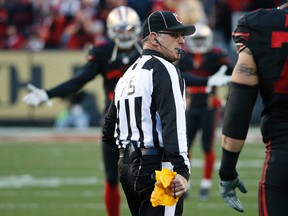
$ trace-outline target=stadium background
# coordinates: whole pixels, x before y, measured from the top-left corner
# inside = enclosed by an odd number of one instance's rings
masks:
[[[59,113],[67,108],[67,100],[59,99],[53,99],[53,107],[42,106],[38,108],[33,108],[26,105],[21,99],[30,91],[26,88],[28,83],[34,83],[37,87],[44,88],[48,88],[56,85],[68,79],[76,73],[85,62],[86,55],[85,51],[46,51],[34,53],[33,52],[17,51],[2,51],[0,54],[0,80],[1,84],[0,99],[0,126],[39,126],[43,127],[52,126],[55,119]],[[84,90],[92,93],[97,99],[97,104],[99,104],[99,109],[103,110],[104,99],[102,85],[102,77],[98,76],[97,78],[85,86]]]
[[[84,64],[88,45],[86,41],[98,43],[105,34],[105,21],[108,13],[116,6],[125,4],[135,9],[139,15],[142,22],[154,10],[166,9],[176,11],[183,20],[192,22],[194,13],[196,18],[207,21],[214,33],[215,45],[228,50],[232,66],[236,60],[236,54],[234,46],[231,40],[231,32],[235,27],[236,21],[243,12],[256,9],[260,7],[272,7],[280,4],[285,0],[271,0],[259,1],[247,0],[243,1],[229,0],[224,1],[204,0],[200,1],[196,0],[145,0],[141,1],[129,0],[116,1],[112,0],[61,0],[47,1],[25,0],[0,0],[0,84],[1,88],[0,95],[0,126],[6,127],[23,126],[34,126],[41,127],[52,126],[57,114],[66,109],[67,101],[59,99],[53,99],[54,105],[52,110],[45,106],[34,109],[24,105],[22,98],[28,91],[25,86],[31,82],[38,87],[46,89],[54,86],[74,75],[80,67]],[[103,108],[103,92],[101,88],[101,77],[98,76],[94,81],[85,86],[86,90],[95,96],[100,112]],[[256,110],[253,114],[252,123],[259,123],[259,112],[261,102],[257,102]],[[186,15],[191,11],[191,17]],[[88,22],[92,26],[86,26]]]
[[[85,51],[42,51],[37,53],[24,51],[0,51],[0,83],[1,88],[0,95],[0,126],[12,127],[19,126],[42,127],[53,126],[55,120],[58,114],[67,108],[67,100],[59,99],[53,99],[53,107],[47,107],[45,104],[37,108],[33,108],[26,105],[22,100],[23,96],[28,93],[27,84],[32,83],[38,87],[46,89],[56,85],[68,79],[76,73],[86,61],[85,57],[86,55]],[[104,99],[101,76],[98,76],[82,89],[94,95],[100,112],[104,107]],[[254,110],[251,123],[258,125],[260,118],[261,103],[259,99]],[[226,88],[220,88],[219,95],[220,97],[224,98],[227,90]],[[90,125],[93,126],[100,126],[98,125]]]

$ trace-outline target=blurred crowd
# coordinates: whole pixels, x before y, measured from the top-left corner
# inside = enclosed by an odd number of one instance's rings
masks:
[[[19,50],[23,49],[33,51],[37,51],[45,49],[85,49],[87,46],[100,44],[105,34],[105,23],[108,13],[115,7],[122,5],[128,5],[138,12],[141,22],[145,20],[151,12],[158,10],[169,10],[177,12],[183,22],[192,24],[198,22],[206,22],[216,33],[218,39],[225,43],[229,43],[231,35],[231,20],[233,12],[242,11],[248,11],[260,8],[276,7],[286,0],[201,0],[102,0],[4,0],[0,0],[0,49],[13,50]]]

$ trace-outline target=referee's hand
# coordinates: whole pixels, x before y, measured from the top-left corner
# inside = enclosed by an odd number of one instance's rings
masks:
[[[187,191],[188,183],[186,179],[182,176],[178,174],[176,176],[171,182],[170,188],[169,195],[175,197],[173,198],[180,197]]]

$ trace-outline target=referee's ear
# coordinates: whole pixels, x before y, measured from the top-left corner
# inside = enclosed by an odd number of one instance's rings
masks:
[[[160,44],[157,38],[157,33],[153,32],[152,31],[149,35],[144,38],[143,38],[142,42],[143,46],[145,43],[146,47],[147,48],[152,48],[154,49],[160,45]]]
[[[150,42],[155,46],[159,46],[160,44],[160,43],[157,38],[158,36],[156,32],[151,32],[148,37],[149,37]]]
[[[158,45],[159,47],[160,43],[158,40],[158,36],[156,32],[151,32],[150,36],[153,44],[156,45]]]

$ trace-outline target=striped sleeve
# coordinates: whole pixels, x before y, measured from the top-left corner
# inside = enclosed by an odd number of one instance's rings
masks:
[[[162,125],[162,136],[165,153],[168,158],[173,165],[175,171],[180,174],[187,179],[189,179],[190,166],[187,154],[186,128],[185,111],[186,107],[184,89],[182,77],[178,73],[174,65],[165,61],[161,61],[154,71],[153,76],[153,95],[155,98],[156,107],[160,117]]]

